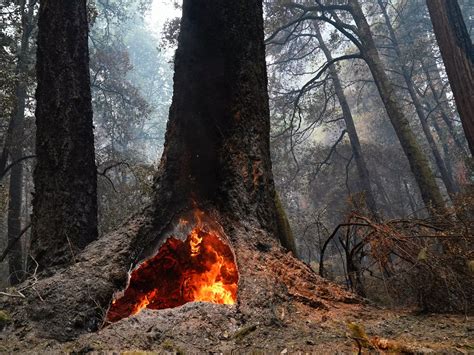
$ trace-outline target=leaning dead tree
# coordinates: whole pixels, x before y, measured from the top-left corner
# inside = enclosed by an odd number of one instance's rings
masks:
[[[178,306],[191,301],[205,301],[222,304],[236,304],[229,312],[239,319],[267,322],[275,317],[275,304],[286,301],[299,302],[302,307],[327,308],[330,301],[354,301],[354,297],[322,280],[281,246],[283,240],[288,241],[276,201],[269,150],[269,114],[261,0],[249,0],[225,3],[215,0],[185,0],[175,64],[174,91],[167,129],[164,151],[154,184],[155,197],[152,204],[118,230],[100,238],[75,257],[76,263],[56,274],[22,287],[22,296],[14,298],[20,303],[12,305],[15,320],[30,320],[37,336],[66,340],[103,327],[134,314],[145,308],[160,309]]]

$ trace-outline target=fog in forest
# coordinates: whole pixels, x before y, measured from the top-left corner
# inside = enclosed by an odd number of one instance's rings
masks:
[[[264,31],[270,117],[270,148],[278,214],[283,216],[290,241],[287,247],[316,273],[381,306],[402,306],[439,307],[446,311],[464,309],[472,292],[463,282],[465,270],[474,271],[472,248],[474,163],[458,106],[432,24],[425,0],[350,0],[350,7],[357,3],[362,13],[346,11],[347,1],[321,1],[329,6],[325,11],[318,8],[319,1],[274,1],[263,1]],[[178,41],[182,2],[170,0],[90,0],[87,4],[90,82],[92,99],[97,185],[99,237],[111,233],[153,200],[154,178],[160,163],[173,93],[174,59]],[[0,6],[0,141],[2,145],[0,199],[0,251],[5,250],[0,267],[0,287],[2,291],[31,274],[28,257],[31,244],[32,198],[34,192],[35,140],[36,39],[39,2],[32,0],[3,1]],[[470,65],[472,76],[474,25],[474,4],[472,0],[458,0],[464,23],[471,41]],[[424,296],[436,285],[444,284],[448,291],[433,302],[424,304]],[[454,246],[439,241],[441,236],[463,240]],[[450,301],[442,307],[438,303],[447,297]],[[189,82],[207,79],[188,77]]]

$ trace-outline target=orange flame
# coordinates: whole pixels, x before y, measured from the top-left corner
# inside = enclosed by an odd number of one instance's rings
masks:
[[[237,269],[231,249],[218,236],[218,231],[203,231],[201,215],[196,215],[197,225],[189,234],[184,242],[174,238],[169,238],[163,245],[155,256],[142,263],[139,267],[132,271],[128,288],[124,292],[123,296],[113,301],[107,315],[107,320],[112,322],[137,313],[144,308],[159,309],[175,307],[188,302],[199,301],[223,304],[232,304],[236,303],[238,276]],[[183,224],[182,218],[179,225]]]

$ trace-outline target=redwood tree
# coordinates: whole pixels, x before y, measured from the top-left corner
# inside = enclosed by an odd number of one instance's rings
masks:
[[[459,114],[466,137],[470,147],[471,155],[474,155],[474,48],[462,16],[462,14],[457,0],[427,0],[427,4],[433,26],[434,31],[441,53]]]
[[[218,210],[220,214],[229,214],[234,219],[252,220],[268,231],[276,233],[284,240],[283,233],[278,231],[274,184],[270,159],[269,136],[270,126],[261,0],[249,0],[234,2],[224,2],[204,0],[189,0],[183,2],[183,14],[175,61],[174,94],[167,127],[165,147],[155,184],[155,223],[162,226],[174,212],[191,208],[196,205]]]
[[[32,231],[32,255],[41,268],[71,262],[76,254],[97,237],[97,219],[96,172],[89,73],[88,30],[86,0],[69,1],[57,0],[41,0],[40,5],[38,25],[37,71],[36,146],[37,163],[34,173],[35,192],[33,202]]]
[[[281,245],[285,230],[277,204],[271,166],[269,141],[270,127],[263,29],[263,13],[261,0],[247,0],[227,2],[216,0],[184,0],[178,47],[175,58],[174,93],[167,128],[164,151],[154,184],[154,200],[149,207],[118,230],[96,240],[77,257],[77,262],[64,270],[40,281],[34,286],[42,289],[43,302],[33,302],[34,294],[27,291],[27,313],[36,327],[46,336],[58,339],[69,339],[83,332],[95,330],[103,324],[105,313],[112,303],[114,293],[128,286],[128,271],[156,254],[170,239],[184,237],[175,233],[184,220],[185,224],[191,223],[187,217],[198,209],[208,226],[215,227],[222,239],[231,249],[238,267],[239,278],[237,296],[238,312],[263,321],[270,318],[275,310],[272,301],[293,295],[302,302],[316,306],[322,305],[314,290],[314,285],[320,281],[310,268],[293,258]],[[74,324],[74,328],[65,328],[65,324]]]

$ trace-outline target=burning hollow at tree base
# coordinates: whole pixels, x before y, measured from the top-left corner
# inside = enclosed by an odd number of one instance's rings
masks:
[[[229,246],[219,236],[219,232],[203,227],[200,216],[196,215],[198,223],[189,233],[184,241],[172,236],[167,239],[156,255],[145,261],[131,272],[128,287],[114,299],[108,311],[106,319],[109,322],[114,322],[139,312],[144,308],[156,309],[173,308],[189,302],[201,301],[222,304],[235,304],[237,296],[238,274],[234,256]],[[187,224],[188,222],[181,220],[179,224]]]

